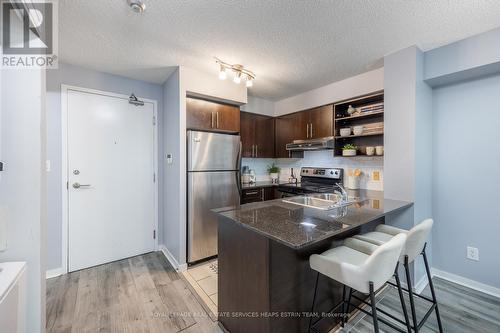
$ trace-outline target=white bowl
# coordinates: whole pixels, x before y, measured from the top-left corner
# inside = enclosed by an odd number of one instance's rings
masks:
[[[354,135],[361,135],[363,133],[364,127],[362,126],[355,126],[354,125],[353,130]]]
[[[340,131],[340,136],[345,137],[345,136],[349,136],[351,133],[351,128],[341,128]]]

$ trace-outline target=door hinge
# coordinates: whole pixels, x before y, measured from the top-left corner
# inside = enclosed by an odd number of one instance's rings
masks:
[[[154,230],[153,233],[153,239],[156,239],[156,230]]]
[[[154,173],[153,177],[153,181],[155,184],[156,180],[156,173]]]
[[[153,116],[153,125],[156,125],[156,116]]]
[[[67,191],[69,188],[69,183],[67,180],[66,185]]]

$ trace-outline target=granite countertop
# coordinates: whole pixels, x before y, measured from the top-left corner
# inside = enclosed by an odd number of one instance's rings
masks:
[[[280,199],[222,208],[212,210],[216,213],[227,218],[235,223],[252,230],[294,249],[301,249],[333,236],[340,234],[351,229],[373,221],[394,212],[405,209],[413,205],[414,203],[383,198],[383,192],[377,191],[359,190],[355,191],[348,191],[350,196],[358,197],[360,201],[345,207],[336,208],[332,210],[325,211],[284,202]]]
[[[242,189],[260,188],[265,187],[272,187],[277,186],[281,184],[288,184],[288,181],[280,181],[277,183],[273,183],[269,180],[267,181],[258,181],[254,183],[246,183],[248,184],[242,183]]]

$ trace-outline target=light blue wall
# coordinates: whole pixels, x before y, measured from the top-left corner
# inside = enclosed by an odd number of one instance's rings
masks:
[[[494,73],[500,73],[500,27],[490,31],[461,40],[429,51],[425,53],[425,71],[424,76],[426,81],[432,86],[439,86],[449,84],[460,81],[469,80]]]
[[[185,175],[181,171],[181,158],[180,141],[185,130],[181,131],[180,118],[180,70],[176,69],[163,86],[163,94],[165,103],[164,114],[164,140],[165,154],[173,154],[173,163],[165,165],[165,176],[164,181],[165,195],[163,203],[164,207],[165,215],[163,235],[163,243],[176,261],[181,261],[181,228],[183,223],[185,226],[185,220],[181,219],[181,211],[186,209],[182,205],[181,199],[179,195],[181,183],[186,181]]]
[[[498,174],[500,167],[500,109],[500,75],[497,75],[435,89],[433,93],[433,149],[433,207],[435,222],[433,233],[433,264],[435,268],[500,288],[500,271],[499,267],[500,239],[499,195],[500,181]],[[479,247],[480,262],[466,260],[466,245]]]
[[[47,234],[48,239],[47,250],[47,269],[56,269],[62,267],[62,188],[61,184],[62,176],[62,164],[61,99],[61,84],[69,85],[100,90],[127,95],[133,92],[136,96],[156,100],[158,104],[158,124],[163,124],[163,99],[162,86],[86,69],[68,64],[59,63],[59,70],[47,70],[47,157],[51,162],[51,170],[47,176],[48,213]],[[159,184],[163,183],[163,161],[162,157],[163,147],[163,132],[159,126],[158,138],[159,142],[158,152]],[[162,229],[163,213],[162,204],[159,208],[159,235],[163,235]],[[159,203],[163,202],[163,187],[159,189]],[[163,240],[159,238],[160,244]]]

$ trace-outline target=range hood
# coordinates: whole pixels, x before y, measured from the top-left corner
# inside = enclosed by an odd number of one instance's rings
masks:
[[[325,137],[323,138],[314,139],[306,140],[294,140],[292,143],[286,144],[286,150],[291,151],[302,151],[325,150],[334,149],[334,137]]]

